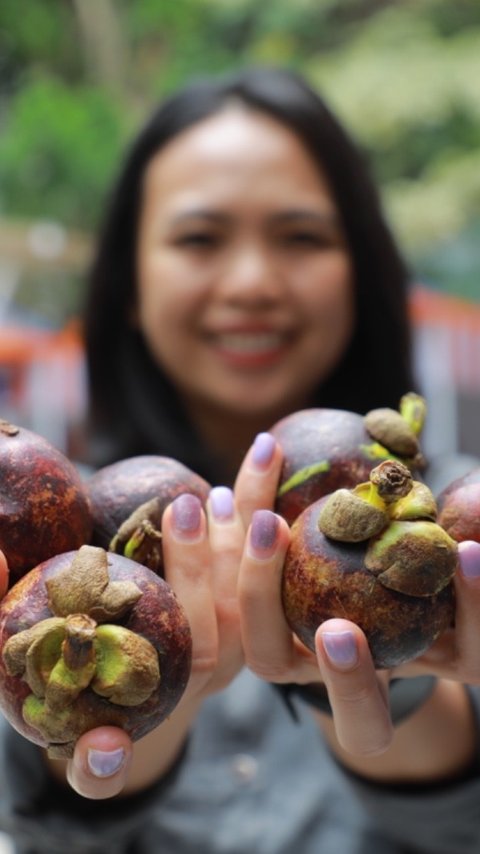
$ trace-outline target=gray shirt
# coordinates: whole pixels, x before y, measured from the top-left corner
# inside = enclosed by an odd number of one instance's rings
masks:
[[[22,854],[153,854],[332,854],[478,854],[480,850],[480,775],[433,787],[383,787],[370,784],[347,773],[330,755],[308,708],[298,700],[299,722],[294,722],[278,693],[245,670],[226,691],[206,701],[195,725],[181,762],[165,782],[135,798],[89,801],[53,782],[44,765],[41,752],[4,724],[2,731],[0,828],[11,834]],[[476,716],[480,716],[480,689],[470,689]]]

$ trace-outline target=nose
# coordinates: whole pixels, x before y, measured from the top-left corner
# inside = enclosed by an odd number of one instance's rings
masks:
[[[232,247],[225,262],[219,284],[220,289],[223,297],[234,302],[268,304],[278,301],[284,290],[284,279],[272,253],[269,248],[258,243],[250,242]]]

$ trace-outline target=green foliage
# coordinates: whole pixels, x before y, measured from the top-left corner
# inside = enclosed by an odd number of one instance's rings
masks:
[[[60,75],[66,78],[82,72],[82,65],[78,52],[78,36],[75,18],[72,15],[70,4],[51,0],[27,0],[28,4],[19,4],[17,0],[2,0],[0,7],[0,68],[3,89],[9,82],[21,85],[21,80],[26,70],[43,66],[51,70],[57,70]]]
[[[333,106],[365,149],[384,194],[385,203],[396,232],[421,276],[433,268],[428,261],[435,246],[451,245],[475,219],[480,221],[480,52],[480,5],[468,2],[454,4],[441,0],[430,0],[423,3],[394,4],[378,12],[340,49],[316,57],[307,64],[311,81],[324,90]],[[471,292],[471,282],[458,277],[450,286]],[[448,286],[448,272],[437,268],[440,286]]]
[[[54,218],[69,226],[79,226],[87,230],[97,224],[104,189],[110,178],[115,161],[119,154],[123,133],[122,111],[104,91],[84,86],[71,90],[59,78],[37,77],[25,84],[11,103],[8,121],[0,140],[0,204],[4,215],[37,218]]]
[[[471,293],[476,278],[466,270],[473,254],[462,249],[463,266],[435,265],[432,260],[467,244],[480,219],[480,5],[477,0],[331,0],[282,0],[260,3],[256,0],[102,0],[83,4],[89,7],[93,29],[102,25],[101,8],[110,12],[118,28],[115,44],[123,48],[118,80],[102,79],[102,62],[92,63],[92,44],[87,44],[76,0],[28,0],[28,14],[22,14],[17,0],[2,0],[0,7],[0,214],[5,217],[54,218],[68,226],[94,231],[105,194],[125,143],[156,101],[194,75],[221,72],[251,63],[281,64],[300,69],[314,85],[319,87],[364,149],[379,182],[393,227],[419,275],[433,276],[440,286]]]

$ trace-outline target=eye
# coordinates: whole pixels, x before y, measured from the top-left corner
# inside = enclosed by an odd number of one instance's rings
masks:
[[[287,233],[283,237],[283,242],[288,246],[292,246],[307,247],[309,246],[316,247],[331,245],[332,239],[323,234],[316,232],[302,229]]]
[[[192,231],[178,236],[175,242],[178,246],[182,246],[188,248],[213,248],[220,244],[220,236],[214,233],[205,231]]]
[[[320,250],[333,248],[339,246],[341,242],[340,236],[336,234],[321,231],[305,229],[297,229],[284,234],[281,240],[286,249],[313,250]]]

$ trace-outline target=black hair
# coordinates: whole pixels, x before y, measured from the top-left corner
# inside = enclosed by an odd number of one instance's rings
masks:
[[[321,97],[294,71],[271,68],[251,68],[224,77],[196,79],[161,104],[135,139],[129,151],[110,200],[90,278],[85,317],[85,334],[90,403],[89,418],[93,462],[101,463],[138,453],[160,453],[179,459],[209,479],[214,478],[213,464],[186,416],[174,387],[151,357],[141,335],[128,320],[135,297],[135,258],[143,176],[150,159],[179,132],[222,110],[233,99],[272,116],[295,132],[328,177],[330,188],[341,217],[353,263],[357,321],[349,349],[330,377],[319,385],[311,405],[348,409],[362,413],[375,406],[398,406],[401,395],[414,387],[411,363],[408,306],[408,273],[385,219],[375,185],[371,178],[363,155]]]

